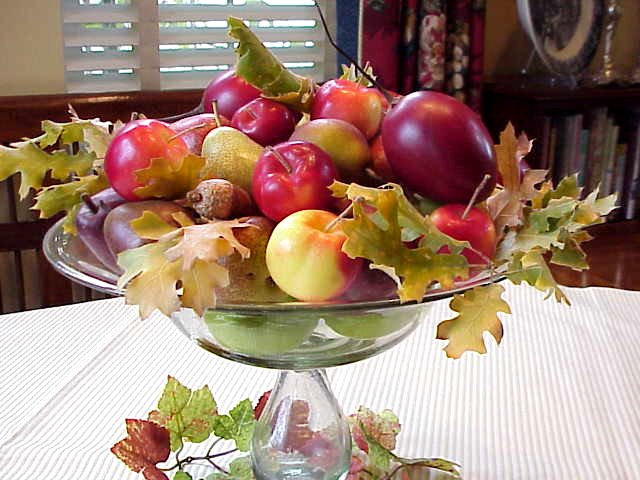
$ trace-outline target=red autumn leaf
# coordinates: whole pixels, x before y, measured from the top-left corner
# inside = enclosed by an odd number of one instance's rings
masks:
[[[254,409],[254,416],[257,421],[260,417],[269,399],[272,390],[268,390],[263,393],[259,399]]]
[[[128,436],[114,445],[110,450],[135,473],[142,473],[146,480],[168,480],[168,478],[156,465],[167,460],[170,453],[170,439],[168,430],[156,423],[144,420],[126,419],[126,427]]]

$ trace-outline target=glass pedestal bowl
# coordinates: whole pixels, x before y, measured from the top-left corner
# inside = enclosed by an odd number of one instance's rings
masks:
[[[348,424],[337,400],[331,391],[324,369],[362,360],[384,351],[399,343],[411,333],[428,312],[431,302],[489,281],[488,277],[480,277],[460,285],[456,290],[429,291],[421,303],[401,304],[397,299],[354,303],[334,303],[312,304],[299,302],[263,304],[218,305],[201,316],[189,309],[184,309],[172,315],[172,320],[181,331],[201,347],[219,356],[241,363],[281,370],[254,432],[251,455],[254,472],[257,479],[310,479],[319,480],[345,478],[351,458],[351,441]],[[46,256],[56,270],[78,283],[112,295],[123,295],[123,291],[116,286],[117,276],[100,265],[78,239],[63,233],[60,221],[46,233],[43,248]],[[446,474],[439,472],[437,478],[448,478]]]

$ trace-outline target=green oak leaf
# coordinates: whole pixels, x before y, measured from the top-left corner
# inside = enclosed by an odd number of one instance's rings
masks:
[[[464,278],[468,277],[468,268],[466,258],[457,254],[437,254],[427,247],[409,248],[404,244],[398,213],[399,205],[397,192],[391,190],[380,190],[377,195],[375,206],[377,212],[386,224],[386,228],[380,225],[380,220],[374,220],[365,211],[361,201],[353,202],[353,219],[342,220],[341,226],[347,238],[341,249],[349,256],[366,258],[372,262],[372,268],[378,268],[393,277],[399,284],[398,292],[401,301],[421,301],[428,287],[437,281],[444,288],[450,288],[457,277]]]
[[[173,477],[173,480],[192,480],[192,476],[187,472],[183,471],[177,471]]]
[[[578,206],[578,200],[568,197],[563,197],[559,199],[551,199],[544,208],[531,211],[528,216],[528,224],[530,229],[540,232],[548,232],[554,223],[552,220],[557,220],[570,217]]]
[[[174,378],[170,376],[157,406],[158,410],[150,412],[149,419],[165,427],[170,432],[170,442],[171,450],[175,451],[182,447],[184,439],[195,444],[207,440],[213,431],[215,420],[217,416],[217,405],[207,385],[193,392]]]
[[[477,286],[460,294],[454,295],[449,305],[452,310],[458,313],[457,317],[441,322],[437,328],[437,339],[449,341],[444,350],[449,358],[459,358],[465,351],[474,351],[481,354],[487,353],[483,335],[485,331],[489,332],[499,344],[503,334],[503,325],[497,313],[511,314],[509,305],[501,298],[505,288],[501,285],[496,283],[483,286]]]
[[[214,432],[216,436],[229,440],[234,440],[239,451],[249,451],[251,440],[255,426],[255,420],[252,403],[249,399],[245,399],[233,408],[228,415],[220,415],[216,417]]]
[[[0,181],[1,181],[16,173],[21,173],[21,181],[19,191],[20,198],[24,199],[32,188],[36,190],[40,189],[47,174],[56,180],[67,180],[70,175],[84,176],[90,173],[96,158],[95,154],[86,152],[82,150],[75,154],[70,154],[62,150],[57,150],[51,153],[44,151],[31,141],[22,142],[16,147],[7,147],[0,144]]]
[[[311,79],[297,75],[288,70],[284,66],[262,43],[257,37],[245,24],[242,20],[234,17],[228,17],[227,21],[229,26],[228,35],[239,41],[236,50],[237,58],[235,69],[237,74],[251,84],[262,91],[262,96],[286,103],[300,111],[308,112],[313,98],[315,83]]]
[[[531,250],[514,254],[508,268],[507,276],[509,280],[518,285],[524,282],[547,294],[546,299],[553,295],[557,301],[565,303],[569,305],[569,301],[560,288],[546,262],[543,256],[544,250],[540,248],[533,248]]]
[[[90,196],[102,190],[108,188],[109,184],[105,176],[102,174],[98,175],[89,175],[75,178],[69,182],[50,186],[44,188],[37,193],[34,206],[30,208],[40,211],[40,218],[49,218],[61,211],[67,213],[63,226],[65,232],[75,234],[77,231],[75,223],[76,215],[82,204],[82,197],[86,195]]]
[[[551,200],[565,198],[570,198],[575,200],[579,199],[582,189],[579,185],[578,180],[578,173],[562,178],[554,190],[552,182],[545,182],[540,190],[532,200],[532,206],[536,209],[545,208]]]
[[[396,195],[398,204],[397,213],[397,220],[402,230],[402,240],[408,242],[421,238],[420,246],[429,248],[433,253],[446,245],[452,253],[459,253],[465,248],[470,246],[468,242],[456,240],[440,232],[431,221],[429,217],[422,214],[405,196],[401,186],[393,183],[389,183],[378,188],[366,187],[354,183],[346,184],[335,180],[329,188],[335,198],[346,198],[352,201],[364,201],[370,206],[377,209],[376,204],[384,197],[389,196],[387,192],[391,191]],[[386,222],[380,227],[385,228]]]
[[[572,233],[566,232],[559,238],[562,243],[562,247],[551,247],[552,256],[550,262],[555,264],[569,267],[575,270],[584,270],[589,268],[586,258],[586,254],[581,246],[582,243],[590,240],[593,238],[587,231],[580,231]]]

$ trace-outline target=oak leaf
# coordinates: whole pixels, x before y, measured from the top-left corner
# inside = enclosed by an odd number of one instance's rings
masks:
[[[63,228],[65,233],[75,234],[77,230],[75,222],[76,215],[82,204],[82,198],[86,195],[90,196],[108,187],[109,183],[103,173],[98,175],[88,175],[81,177],[77,177],[68,182],[49,186],[44,188],[38,192],[35,198],[35,203],[31,209],[40,211],[40,218],[49,218],[60,212],[66,212]]]
[[[151,159],[149,166],[135,171],[136,179],[144,185],[134,189],[134,192],[141,198],[149,198],[153,197],[165,199],[179,198],[197,186],[200,181],[200,173],[205,163],[204,158],[192,154],[188,154],[176,162],[171,162],[164,158],[155,158]]]
[[[464,256],[456,254],[435,253],[430,247],[407,248],[400,224],[398,193],[393,190],[379,190],[372,206],[376,209],[374,214],[367,214],[362,201],[353,202],[353,219],[344,219],[340,226],[348,238],[341,249],[349,256],[366,258],[372,262],[371,268],[380,269],[392,277],[399,285],[398,293],[401,301],[421,301],[428,287],[437,281],[444,289],[452,287],[456,278],[468,278],[468,265]]]
[[[494,222],[498,238],[502,238],[506,227],[516,227],[522,224],[523,216],[524,202],[528,201],[535,197],[537,193],[535,186],[545,180],[547,170],[527,170],[520,180],[519,164],[522,158],[528,154],[532,147],[532,143],[523,132],[517,139],[513,125],[509,123],[506,128],[500,135],[500,143],[495,146],[497,158],[498,170],[501,174],[503,179],[503,188],[497,191],[488,198],[486,202],[489,213]]]
[[[459,358],[465,351],[474,351],[481,354],[487,353],[483,335],[485,331],[490,333],[499,344],[503,334],[503,325],[497,313],[511,314],[509,305],[501,298],[505,288],[498,284],[490,284],[485,286],[477,286],[460,294],[455,294],[450,303],[450,308],[459,314],[455,317],[442,322],[437,326],[437,338],[443,340],[449,340],[444,350],[449,358]]]
[[[114,445],[110,450],[134,472],[143,474],[144,478],[148,480],[168,480],[168,477],[159,469],[156,464],[164,462],[168,459],[170,453],[169,442],[169,432],[163,427],[151,421],[144,420],[126,419],[127,437]]]

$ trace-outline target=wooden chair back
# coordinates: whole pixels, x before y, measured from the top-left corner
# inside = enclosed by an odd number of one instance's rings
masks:
[[[32,197],[20,202],[17,196],[18,180],[15,176],[0,183],[0,313],[59,305],[100,298],[104,295],[76,284],[59,275],[48,263],[42,251],[41,244],[46,231],[56,219],[40,220],[29,208],[32,204]],[[186,90],[166,92],[131,92],[111,94],[76,94],[0,97],[0,143],[5,145],[25,137],[33,137],[41,133],[40,122],[45,119],[61,122],[68,121],[68,105],[72,104],[79,116],[86,119],[98,117],[104,120],[129,120],[132,112],[144,113],[147,117],[156,118],[177,114],[190,110],[200,102],[201,90]]]

